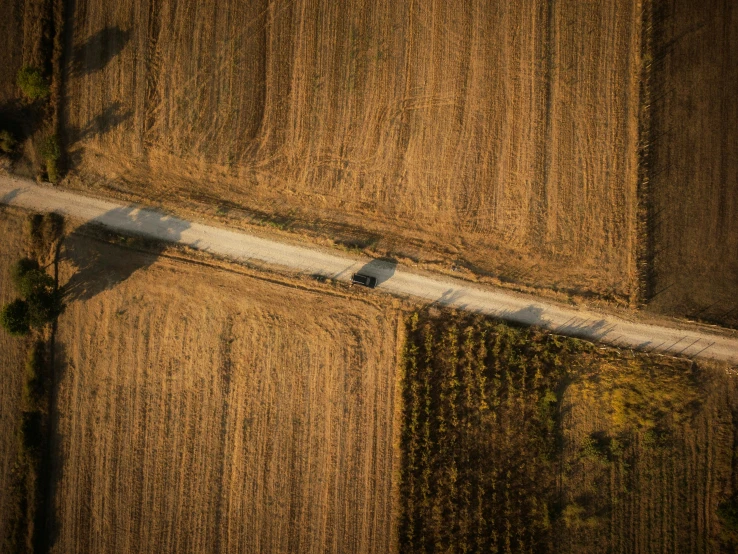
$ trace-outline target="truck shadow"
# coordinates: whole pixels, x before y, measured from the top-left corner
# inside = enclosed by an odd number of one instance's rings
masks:
[[[360,268],[357,273],[372,276],[377,279],[377,286],[378,286],[392,278],[395,273],[398,263],[397,261],[391,258],[380,258],[371,261]]]
[[[166,247],[167,243],[179,240],[183,231],[190,227],[185,221],[150,210],[139,209],[131,206],[113,209],[81,226],[65,239],[61,254],[62,261],[77,269],[63,287],[66,301],[87,300],[106,290],[110,289],[129,278],[132,274],[153,264]],[[110,231],[113,225],[118,231]]]

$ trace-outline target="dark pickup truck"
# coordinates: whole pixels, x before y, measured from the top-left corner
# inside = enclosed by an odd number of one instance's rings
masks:
[[[377,278],[372,276],[356,273],[351,276],[351,284],[357,284],[371,288],[375,288],[377,283]]]

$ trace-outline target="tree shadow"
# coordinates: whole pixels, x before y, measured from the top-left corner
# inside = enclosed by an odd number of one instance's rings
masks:
[[[565,323],[556,327],[555,332],[570,336],[584,338],[590,340],[602,340],[614,330],[616,326],[603,319],[591,320],[593,319],[583,319],[578,317],[574,317]]]
[[[335,230],[335,233],[341,237],[334,239],[336,245],[339,245],[349,249],[358,250],[375,247],[382,237],[378,234],[368,232],[363,229],[357,229],[349,226],[345,226]]]
[[[373,260],[361,267],[357,273],[372,276],[377,279],[377,286],[378,286],[392,278],[396,270],[398,263],[397,261],[391,258],[381,258]]]
[[[506,312],[503,317],[503,319],[522,325],[528,326],[535,325],[542,326],[546,321],[541,317],[544,311],[541,307],[534,305],[530,305],[515,311]]]
[[[33,106],[22,102],[18,99],[11,99],[4,102],[0,103],[0,129],[10,131],[19,142],[28,137],[35,129],[35,121],[31,118]]]
[[[36,132],[43,124],[44,99],[31,101],[16,99],[11,99],[0,103],[0,130],[5,130],[10,132],[17,141],[19,146]],[[15,153],[9,157],[17,158],[20,157],[22,148],[18,147]]]
[[[102,29],[90,37],[84,43],[74,47],[71,59],[70,75],[75,76],[81,76],[93,73],[104,69],[110,61],[122,51],[130,38],[130,31],[125,31],[116,26]]]
[[[464,292],[458,289],[450,288],[445,291],[442,294],[438,299],[429,304],[435,304],[449,306],[451,306],[464,296]],[[465,304],[462,306],[466,306]]]
[[[8,192],[0,198],[0,204],[10,204],[14,198],[20,194],[21,190],[19,187],[18,189],[14,189]]]
[[[166,247],[166,242],[176,242],[190,225],[185,221],[153,211],[130,206],[111,210],[81,226],[65,239],[61,255],[63,260],[76,268],[75,272],[64,286],[65,299],[69,301],[90,299],[102,292],[111,289],[128,278],[135,272],[153,264]],[[116,233],[109,230],[115,227]],[[129,248],[124,251],[121,246]]]
[[[516,310],[502,310],[490,316],[504,321],[508,324],[514,326],[526,327],[533,326],[545,327],[549,321],[543,317],[544,308],[532,304]]]
[[[69,130],[68,136],[71,143],[81,140],[88,139],[95,139],[99,138],[123,123],[131,117],[133,113],[130,109],[123,111],[123,104],[120,102],[116,102],[109,105],[100,113],[87,122],[83,128],[73,128]]]
[[[132,110],[128,109],[124,111],[122,102],[114,102],[108,106],[100,113],[87,122],[83,127],[79,128],[71,126],[67,126],[66,132],[64,137],[67,148],[65,152],[64,160],[64,165],[69,168],[73,168],[79,166],[83,153],[83,149],[79,148],[70,148],[73,144],[86,139],[99,139],[129,119],[133,114]]]
[[[39,478],[43,488],[42,504],[39,511],[43,524],[34,535],[35,552],[49,553],[56,543],[59,535],[59,522],[57,512],[54,508],[54,500],[63,477],[66,459],[63,449],[64,439],[59,429],[58,388],[66,373],[68,363],[65,345],[52,338],[49,366],[51,370],[50,381],[52,405],[49,411],[48,432],[48,454],[43,461],[39,474]]]
[[[574,316],[562,324],[555,327],[551,326],[551,321],[544,316],[545,308],[532,304],[515,311],[505,311],[498,317],[521,325],[545,327],[554,333],[591,340],[602,340],[614,330],[615,326],[604,319],[583,318],[578,316]]]

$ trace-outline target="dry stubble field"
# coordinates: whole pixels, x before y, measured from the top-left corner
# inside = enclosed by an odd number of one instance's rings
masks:
[[[11,337],[0,329],[0,514],[9,514],[13,511],[10,505],[11,497],[12,469],[16,461],[17,451],[17,434],[20,423],[21,397],[25,378],[24,367],[27,345],[25,340]],[[0,306],[16,298],[16,291],[9,278],[10,267],[21,257],[26,256],[29,247],[25,230],[26,221],[24,217],[0,207],[0,236],[3,242],[0,251]],[[0,517],[0,545],[6,536],[7,517]]]
[[[654,154],[651,190],[653,209],[651,236],[653,256],[653,278],[650,307],[657,311],[683,314],[738,327],[738,124],[738,6],[735,2],[716,0],[695,3],[688,0],[672,0],[663,4],[656,21],[662,29],[654,44],[653,150]]]
[[[399,421],[395,420],[398,313],[364,300],[262,281],[245,275],[129,251],[74,234],[66,240],[62,268],[74,299],[60,320],[57,341],[57,410],[61,469],[54,497],[58,529],[53,552],[387,552],[395,550],[394,489],[398,466]]]
[[[173,206],[230,213],[234,220],[277,213],[279,226],[328,236],[416,259],[449,262],[507,281],[626,300],[636,291],[634,270],[636,158],[640,20],[635,1],[599,2],[524,0],[494,6],[480,0],[390,1],[207,1],[77,0],[68,20],[65,115],[70,162],[86,184],[102,192]]]

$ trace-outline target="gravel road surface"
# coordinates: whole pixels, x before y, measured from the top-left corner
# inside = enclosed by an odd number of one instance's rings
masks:
[[[445,277],[414,272],[390,262],[350,257],[313,247],[291,244],[168,216],[154,210],[88,197],[49,186],[40,186],[31,181],[0,175],[0,202],[42,212],[53,211],[87,222],[93,222],[122,233],[129,233],[184,245],[241,262],[255,261],[280,266],[304,273],[347,281],[355,271],[377,276],[378,289],[400,296],[418,298],[427,302],[486,314],[519,323],[541,326],[560,334],[576,336],[617,346],[664,353],[716,359],[738,364],[738,336],[735,332],[676,328],[665,324],[659,325],[627,320],[612,314],[561,305],[534,297]]]

